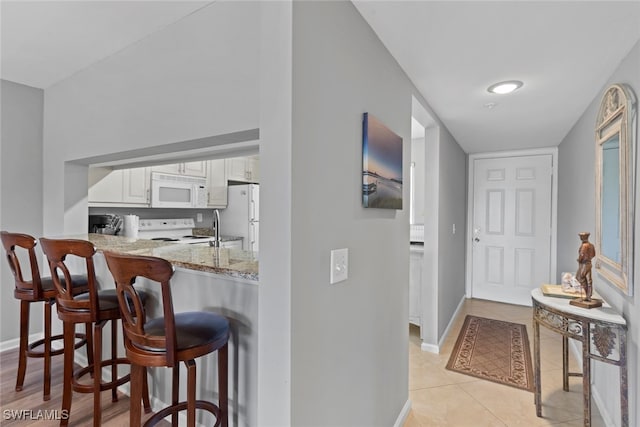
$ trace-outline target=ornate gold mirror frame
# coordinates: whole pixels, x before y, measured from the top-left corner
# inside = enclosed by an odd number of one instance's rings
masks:
[[[635,189],[637,116],[635,95],[629,86],[622,84],[613,84],[606,90],[601,102],[596,122],[595,138],[596,142],[596,230],[595,237],[596,255],[595,268],[599,275],[608,282],[614,285],[627,295],[633,295],[633,286]]]

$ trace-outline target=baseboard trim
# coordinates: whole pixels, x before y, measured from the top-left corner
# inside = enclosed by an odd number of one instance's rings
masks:
[[[604,402],[600,394],[596,385],[592,383],[592,393],[593,401],[598,409],[599,413],[603,420],[605,426],[613,426],[620,425],[613,421],[613,417],[607,410]]]
[[[601,416],[605,426],[617,426],[618,424],[614,422],[614,418],[611,413],[607,411],[606,406],[597,386],[593,381],[593,377],[592,376],[591,393],[593,402],[597,408]],[[581,345],[575,340],[569,339],[569,348],[572,354],[577,360],[579,365],[582,366],[582,352]]]
[[[394,427],[402,427],[406,421],[407,418],[411,409],[411,400],[407,399],[393,426]]]
[[[8,340],[0,342],[0,353],[5,351],[14,349],[19,347],[20,342],[19,337],[17,338]],[[40,333],[31,334],[28,338],[29,344],[44,337],[44,334],[40,332]]]
[[[423,351],[430,352],[435,354],[439,354],[442,347],[450,332],[457,317],[462,309],[467,296],[463,296],[455,310],[442,336],[438,342],[438,344],[427,343],[423,341],[421,344],[421,350]]]
[[[427,352],[436,353],[434,354],[439,354],[440,350],[440,348],[438,345],[422,342],[421,345],[421,350]]]
[[[443,345],[453,327],[454,322],[460,313],[465,302],[467,296],[463,296],[449,321],[449,322],[442,336],[438,342],[438,349],[442,348]]]

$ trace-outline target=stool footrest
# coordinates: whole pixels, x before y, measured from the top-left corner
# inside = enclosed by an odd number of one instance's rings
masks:
[[[157,412],[145,422],[144,427],[151,427],[155,425],[166,417],[187,409],[187,402],[179,402],[178,404],[167,407]],[[213,414],[217,418],[214,427],[219,427],[221,424],[221,411],[218,406],[210,402],[202,400],[195,400],[195,408],[207,411]]]
[[[93,374],[94,365],[89,365],[79,369],[74,372],[72,380],[72,387],[74,391],[82,393],[94,393],[94,384],[83,384],[79,382],[80,378],[88,374]],[[118,387],[130,381],[130,374],[127,374],[113,381],[104,382],[100,378],[100,391],[110,390]],[[112,368],[117,365],[130,365],[130,361],[125,358],[113,359],[103,360],[100,365],[102,368],[111,366]]]
[[[35,349],[45,344],[45,338],[33,342],[28,345],[26,353],[28,357],[37,358],[41,358],[45,356],[44,350],[40,351],[41,350],[36,351]],[[81,333],[76,333],[75,338],[80,340],[74,346],[75,350],[85,345],[86,341],[86,335]],[[52,348],[50,355],[53,356],[59,355],[64,353],[64,348],[53,350]],[[63,340],[64,336],[63,334],[59,334],[51,337],[51,342]]]

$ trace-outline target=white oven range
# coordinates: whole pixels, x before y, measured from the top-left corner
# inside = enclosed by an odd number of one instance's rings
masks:
[[[180,219],[140,219],[138,237],[142,239],[147,239],[186,244],[194,244],[207,245],[216,239],[212,236],[198,236],[191,234],[195,224],[193,218],[182,218]]]

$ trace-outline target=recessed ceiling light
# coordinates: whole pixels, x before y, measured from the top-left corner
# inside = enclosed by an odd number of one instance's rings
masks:
[[[487,91],[491,93],[500,94],[507,94],[512,92],[518,89],[523,86],[523,82],[515,80],[505,81],[494,84],[488,87]]]

